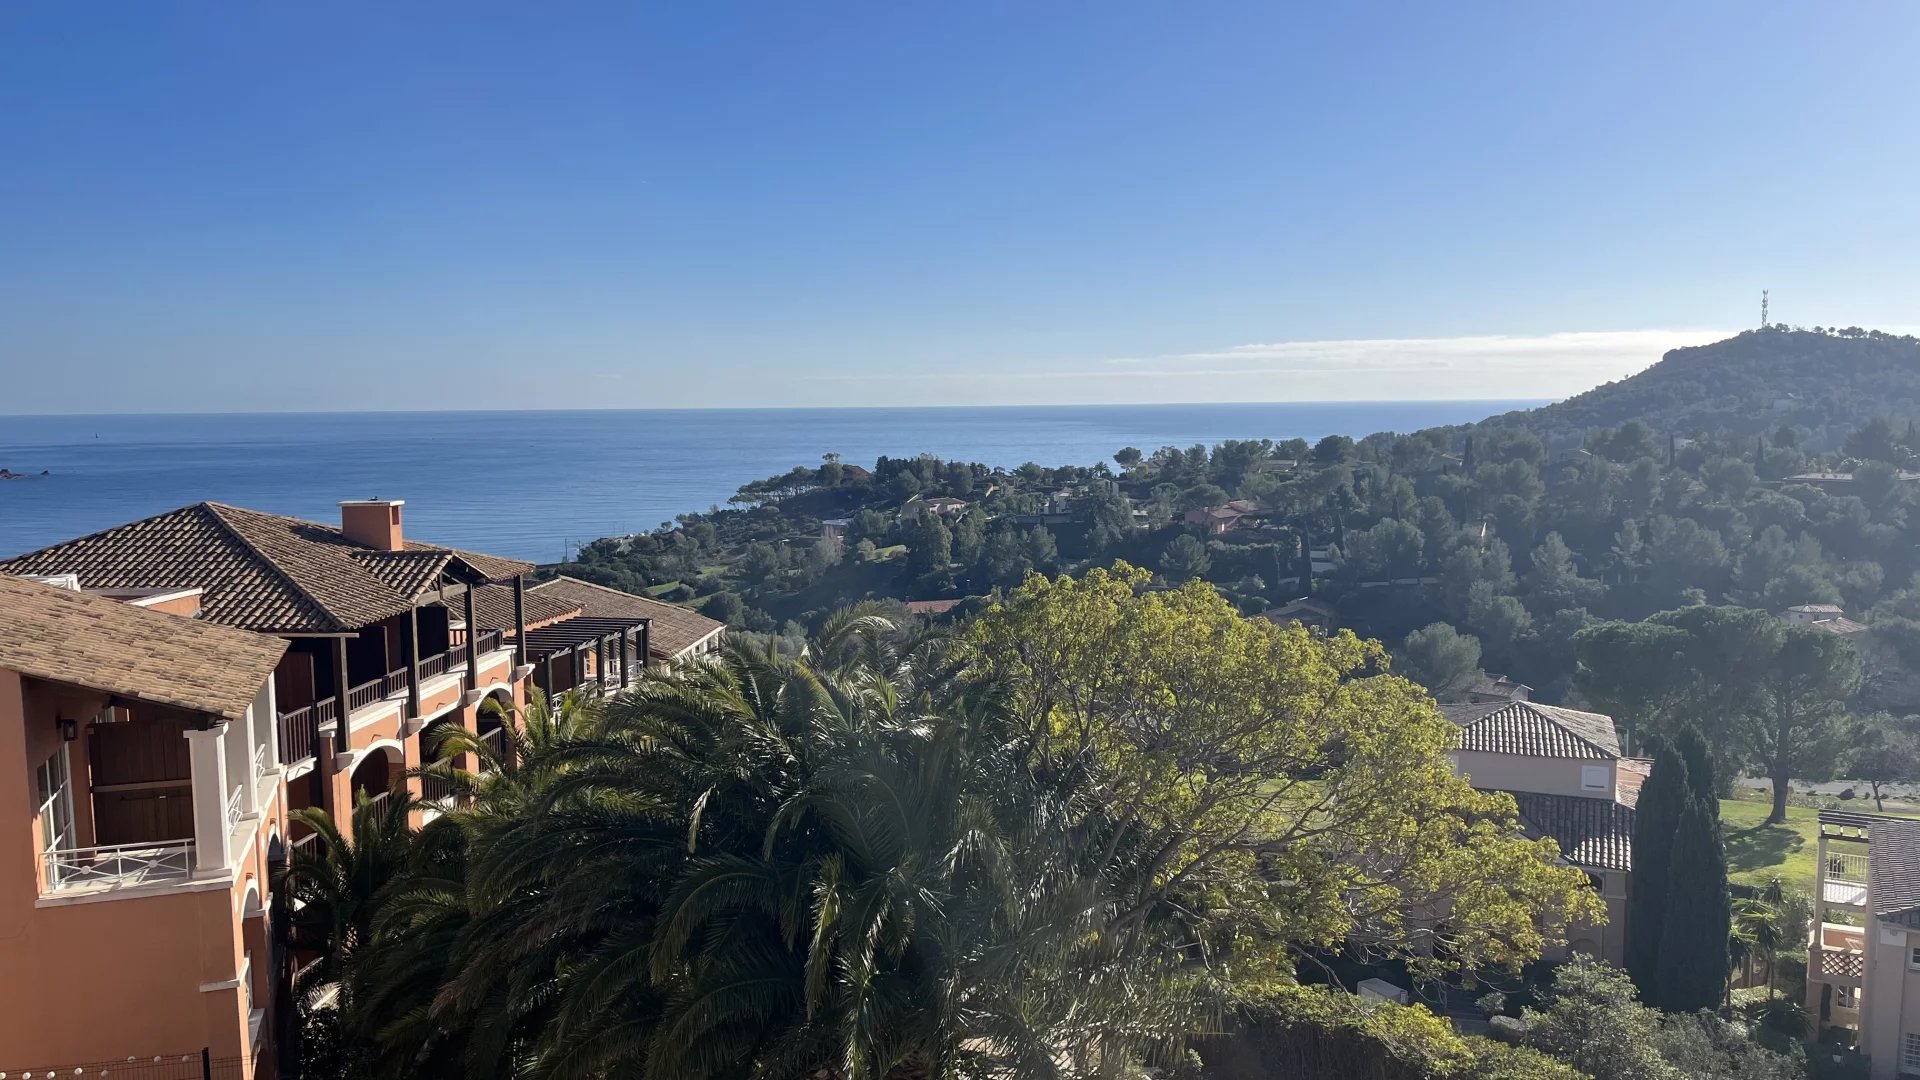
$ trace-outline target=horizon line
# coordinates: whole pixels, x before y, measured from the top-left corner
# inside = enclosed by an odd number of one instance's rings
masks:
[[[1427,398],[1112,402],[1065,403],[999,403],[926,405],[730,406],[529,408],[485,409],[446,408],[436,409],[239,409],[196,411],[136,411],[0,413],[0,420],[76,418],[294,416],[521,414],[748,412],[921,411],[949,411],[965,409],[1023,409],[1042,410],[1284,405],[1289,406],[1339,406],[1453,404],[1480,404],[1536,407],[1568,400],[1564,397],[1425,397]]]

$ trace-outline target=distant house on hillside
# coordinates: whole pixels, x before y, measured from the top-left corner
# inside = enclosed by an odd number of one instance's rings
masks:
[[[1448,752],[1455,771],[1478,789],[1505,792],[1514,798],[1527,834],[1554,838],[1567,862],[1585,872],[1608,908],[1607,926],[1575,928],[1570,948],[1620,965],[1624,960],[1627,898],[1631,890],[1633,810],[1643,773],[1623,755],[1614,721],[1610,716],[1519,700],[1441,705],[1439,710],[1461,730],[1456,748]]]
[[[1186,512],[1183,519],[1186,524],[1201,528],[1210,535],[1219,535],[1238,527],[1251,511],[1235,508],[1230,504],[1218,506],[1198,508]]]
[[[964,602],[964,598],[949,599],[919,600],[905,602],[905,606],[914,614],[924,616],[936,616],[945,614],[960,604]]]
[[[822,520],[820,537],[824,540],[844,540],[852,526],[852,518],[836,518]]]
[[[1484,673],[1478,681],[1455,694],[1459,704],[1480,704],[1529,700],[1532,692],[1532,687],[1517,682],[1504,675]]]
[[[1259,617],[1283,626],[1297,624],[1324,630],[1333,629],[1338,611],[1331,603],[1309,597],[1302,597],[1261,613]]]
[[[931,512],[943,518],[951,519],[964,513],[969,504],[964,500],[947,496],[938,496],[930,498],[914,496],[903,507],[903,511],[908,514],[916,514],[922,511]]]
[[[1823,603],[1798,605],[1788,608],[1781,617],[1789,624],[1814,627],[1836,635],[1845,636],[1861,633],[1869,629],[1866,625],[1845,617],[1842,607]]]

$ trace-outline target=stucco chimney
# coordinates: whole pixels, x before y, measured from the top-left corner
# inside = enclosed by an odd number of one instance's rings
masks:
[[[359,544],[386,551],[398,551],[403,549],[402,511],[404,500],[367,499],[343,501],[339,504],[341,509],[341,530],[347,539]]]

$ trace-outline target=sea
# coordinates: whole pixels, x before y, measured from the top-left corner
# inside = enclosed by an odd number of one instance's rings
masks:
[[[1403,402],[705,410],[317,413],[0,416],[0,467],[25,478],[0,481],[0,558],[192,503],[208,500],[334,523],[342,499],[405,499],[405,532],[411,538],[540,562],[560,560],[591,539],[650,531],[683,514],[722,505],[741,485],[837,454],[847,463],[870,465],[877,457],[928,454],[1012,468],[1031,460],[1047,466],[1092,464],[1129,445],[1145,450],[1233,439],[1352,436],[1470,422],[1540,401]]]

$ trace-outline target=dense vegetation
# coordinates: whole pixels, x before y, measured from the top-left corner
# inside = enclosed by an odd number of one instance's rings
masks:
[[[1489,419],[1482,427],[1522,426],[1554,445],[1581,446],[1588,431],[1638,421],[1659,430],[1687,434],[1701,431],[1761,436],[1785,424],[1804,431],[1807,445],[1824,450],[1837,449],[1845,437],[1872,416],[1920,417],[1920,339],[1853,327],[1797,329],[1775,326],[1709,345],[1673,350],[1646,372],[1590,390],[1560,403]]]
[[[530,709],[509,759],[453,778],[471,801],[411,832],[404,801],[362,807],[347,838],[318,811],[303,811],[325,840],[291,867],[298,944],[325,956],[309,980],[338,986],[336,1004],[309,1017],[309,1073],[321,1076],[879,1078],[1134,1076],[1143,1064],[1193,1076],[1196,1050],[1232,1016],[1302,1019],[1302,977],[1346,956],[1398,963],[1418,979],[1472,983],[1477,973],[1516,971],[1601,910],[1580,873],[1557,863],[1552,842],[1520,839],[1510,798],[1479,793],[1453,775],[1442,752],[1451,729],[1414,685],[1379,671],[1377,646],[1240,617],[1206,585],[1148,592],[1144,575],[1123,566],[1073,579],[1035,580],[958,633],[934,633],[855,610],[829,620],[801,657],[736,644],[718,658],[659,673],[612,700],[574,696]],[[1577,1077],[1532,1052],[1449,1041],[1447,1077]],[[484,757],[488,746],[455,731],[451,751]]]
[[[1736,386],[1780,369],[1811,373],[1830,387],[1820,415],[1768,408],[1742,415],[1766,420],[1763,434],[1657,426],[1638,419],[1581,430],[1577,445],[1552,451],[1533,427],[1557,439],[1569,430],[1560,405],[1462,430],[1274,443],[1267,440],[1116,453],[1114,465],[1006,470],[929,458],[879,460],[871,470],[831,460],[742,487],[731,508],[686,517],[667,530],[588,544],[566,572],[695,604],[742,629],[801,637],[830,611],[853,601],[983,597],[1018,583],[1028,571],[1072,571],[1119,557],[1157,570],[1168,584],[1206,579],[1249,614],[1310,594],[1337,605],[1339,623],[1399,647],[1434,689],[1466,682],[1479,667],[1513,675],[1546,701],[1569,699],[1576,667],[1575,634],[1598,620],[1634,620],[1700,602],[1779,611],[1796,604],[1831,602],[1873,625],[1859,706],[1898,713],[1920,712],[1920,688],[1908,673],[1920,654],[1920,550],[1914,532],[1916,437],[1902,380],[1918,377],[1912,340],[1771,330],[1676,354],[1647,373],[1595,393],[1637,401],[1664,386],[1681,401],[1708,401],[1674,370]],[[1223,531],[1185,522],[1186,512],[1239,499],[1251,510]],[[1822,469],[1848,472],[1852,480],[1808,482],[1791,478]]]

